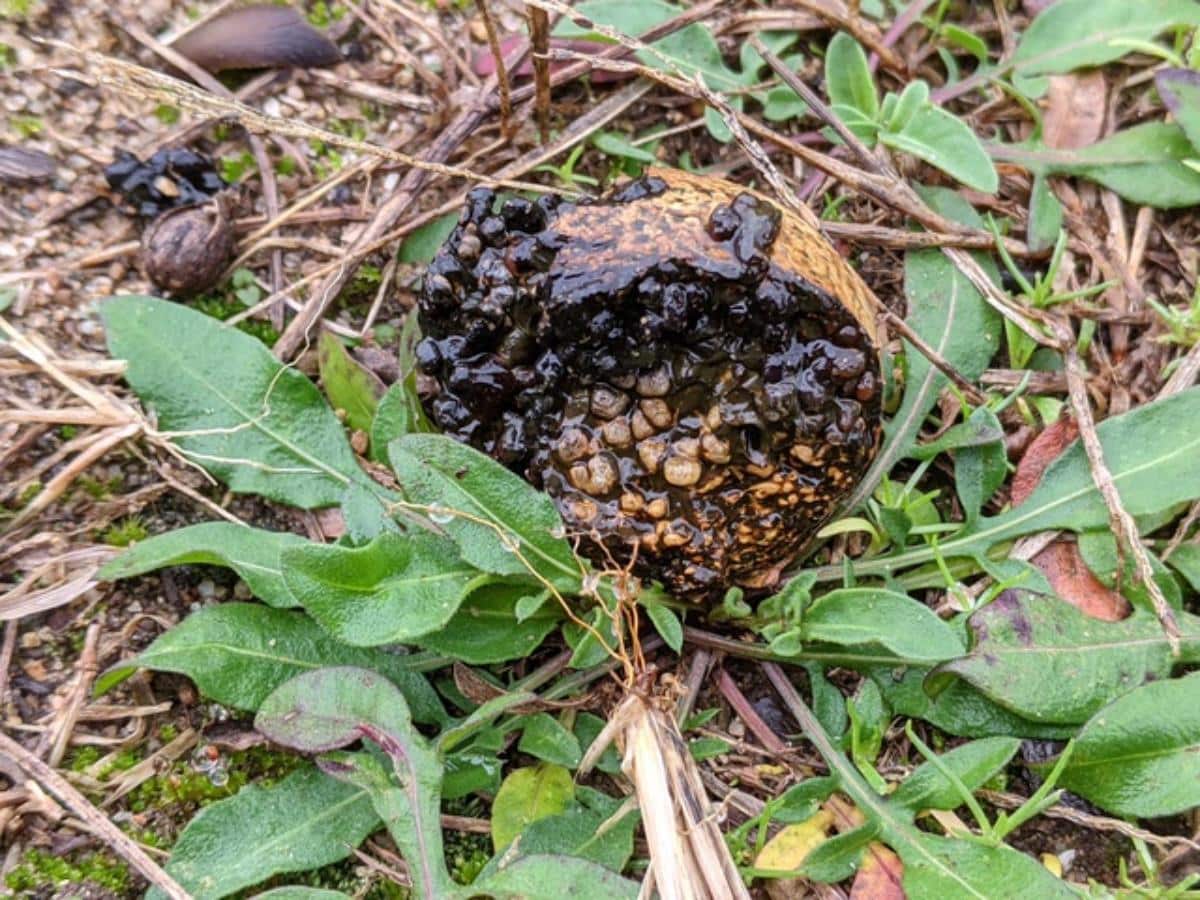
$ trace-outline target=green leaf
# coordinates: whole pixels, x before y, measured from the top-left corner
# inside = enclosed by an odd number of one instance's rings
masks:
[[[397,255],[398,261],[403,264],[425,265],[432,261],[436,254],[459,220],[459,213],[453,212],[434,219],[418,228],[404,238]]]
[[[561,766],[543,763],[536,766],[515,769],[507,776],[495,798],[492,809],[492,836],[494,849],[498,852],[504,849],[530,824],[546,817],[563,813],[574,799],[574,785],[570,772]]]
[[[598,149],[607,155],[631,160],[642,163],[653,164],[657,163],[657,158],[654,154],[642,147],[632,144],[626,136],[618,132],[602,131],[593,134],[590,139],[591,143]]]
[[[165,567],[189,564],[205,564],[229,567],[240,576],[255,595],[271,606],[280,608],[296,606],[297,602],[287,589],[280,567],[280,553],[284,548],[307,545],[305,538],[286,532],[271,532],[226,522],[208,522],[173,530],[139,542],[104,565],[96,576],[105,580],[117,580],[142,574]]]
[[[1062,600],[1012,592],[1002,593],[996,600],[972,615],[969,621],[975,639],[969,655],[939,666],[930,676],[927,687],[934,692],[952,678],[963,678],[989,698],[1024,717],[1036,721],[1067,724],[1082,723],[1109,701],[1149,680],[1167,677],[1174,664],[1170,647],[1155,615],[1140,609],[1121,622],[1106,622],[1086,615]],[[1200,629],[1189,615],[1181,623],[1185,631],[1184,660],[1200,655]]]
[[[1200,72],[1187,69],[1166,69],[1156,73],[1155,82],[1163,102],[1184,132],[1196,153],[1200,154]]]
[[[871,822],[834,836],[818,845],[804,859],[799,871],[808,879],[823,883],[835,883],[850,877],[859,866],[863,852],[867,845],[878,838],[880,829],[877,823]]]
[[[677,653],[681,650],[683,642],[683,629],[679,618],[671,607],[659,602],[651,600],[643,600],[643,607],[656,630],[668,646]]]
[[[427,417],[420,401],[416,387],[415,345],[419,338],[418,321],[417,316],[410,313],[406,318],[400,335],[398,360],[400,376],[379,401],[370,429],[370,454],[373,461],[387,463],[387,448],[394,439],[409,433],[432,433],[436,430]]]
[[[346,486],[355,481],[376,487],[358,465],[341,426],[315,386],[295,369],[282,366],[258,339],[182,305],[140,296],[125,296],[101,304],[111,356],[127,360],[126,379],[145,405],[157,414],[159,429],[171,438],[183,453],[239,493],[255,493],[302,509],[336,504]]]
[[[438,754],[414,728],[404,695],[389,681],[367,670],[339,666],[306,673],[280,686],[264,701],[255,720],[255,727],[275,742],[306,752],[325,752],[366,738],[376,744],[391,759],[395,781],[377,758],[366,753],[342,754],[321,758],[322,770],[365,790],[407,862],[415,896],[438,898],[448,896],[452,885],[443,859],[440,814],[441,761]]]
[[[991,410],[984,406],[976,409],[969,418],[967,424],[983,433],[990,433],[998,436],[992,440],[959,449],[955,456],[955,488],[963,508],[967,524],[975,523],[984,504],[1002,485],[1008,473],[1007,454],[1002,438],[1003,434],[999,421]]]
[[[1038,861],[1005,845],[989,846],[971,841],[919,833],[910,841],[894,846],[905,868],[902,884],[906,896],[917,898],[973,898],[989,900],[1000,896],[1014,898],[1036,897],[1040,900],[1081,897],[1074,887],[1056,877]]]
[[[563,533],[564,527],[552,500],[494,460],[446,436],[411,434],[398,439],[389,446],[390,461],[409,500],[424,507],[424,511],[456,541],[464,560],[484,571],[505,575],[539,575],[567,593],[576,593],[582,588],[582,568],[565,539],[554,535]]]
[[[254,895],[250,900],[349,900],[349,896],[343,892],[295,885],[289,885]]]
[[[906,323],[969,380],[977,379],[985,369],[1000,345],[1000,316],[988,306],[982,295],[940,250],[932,249],[906,253],[904,289],[908,305]],[[912,449],[923,422],[949,380],[917,349],[905,341],[907,374],[901,406],[885,427],[884,445],[846,507],[849,511],[861,505],[872,493],[877,484]],[[967,202],[949,190],[926,190],[923,196],[939,213],[980,228],[983,223]]]
[[[323,331],[318,342],[318,360],[321,382],[332,407],[345,410],[347,423],[354,429],[368,431],[371,427],[379,400],[386,388],[376,376],[352,358],[343,345],[340,339],[330,332]]]
[[[435,692],[414,668],[419,659],[380,651],[351,648],[331,638],[307,616],[252,604],[228,603],[201,609],[164,634],[138,656],[114,666],[97,679],[95,693],[102,694],[140,668],[179,673],[190,677],[206,697],[228,706],[251,711],[258,709],[263,700],[277,687],[299,673],[329,665],[355,665],[372,669],[401,686],[419,721],[440,724],[448,719]]]
[[[962,641],[950,626],[939,618],[929,607],[904,594],[874,588],[851,588],[832,591],[815,602],[805,613],[802,632],[805,640],[850,647],[880,648],[912,661],[939,662],[956,657],[963,651]]]
[[[1179,125],[1159,122],[1148,122],[1121,131],[1089,146],[1076,149],[1050,149],[1038,142],[1027,142],[1021,145],[991,145],[989,149],[994,158],[1024,166],[1035,174],[1073,175],[1091,180],[1109,188],[1131,202],[1168,209],[1192,206],[1200,203],[1200,173],[1186,163],[1196,157],[1197,152]]]
[[[1191,388],[1170,397],[1143,405],[1101,423],[1097,430],[1107,465],[1127,510],[1134,516],[1155,514],[1200,496],[1200,388]],[[859,560],[854,571],[860,577],[892,573],[904,568],[932,561],[938,551],[945,558],[982,555],[998,544],[1033,532],[1057,529],[1079,532],[1108,528],[1108,510],[1094,483],[1083,447],[1077,440],[1050,465],[1037,488],[1024,503],[995,517],[981,518],[976,526],[940,543],[939,548],[923,547],[875,560]],[[807,573],[822,581],[841,580],[844,575],[841,565],[811,569]]]
[[[357,845],[379,827],[379,818],[364,791],[329,778],[309,765],[271,786],[247,785],[234,796],[207,806],[192,819],[175,844],[165,870],[197,900],[214,900],[263,881],[276,874],[314,869],[346,858]],[[152,889],[147,898],[159,900],[167,895]]]
[[[875,121],[879,114],[879,102],[878,95],[865,53],[857,41],[844,32],[839,32],[831,40],[826,51],[825,70],[826,86],[831,103],[857,110],[866,121]]]
[[[998,175],[987,152],[973,130],[965,123],[952,114],[931,104],[926,104],[915,110],[900,131],[883,130],[879,134],[879,140],[886,145],[910,154],[943,171],[967,186],[986,193],[995,193],[999,186]]]
[[[551,763],[571,769],[577,767],[582,756],[582,752],[578,739],[552,716],[546,713],[541,713],[529,717],[523,729],[518,750],[545,762]]]
[[[1062,227],[1064,215],[1062,205],[1049,186],[1047,178],[1044,174],[1035,174],[1031,192],[1029,215],[1026,233],[1026,241],[1031,250],[1041,251],[1050,249],[1054,246]]]
[[[640,886],[595,863],[567,856],[549,855],[534,855],[522,857],[489,877],[473,884],[458,895],[465,898],[485,895],[498,900],[562,900],[566,897],[592,897],[616,900],[635,900]]]
[[[456,613],[445,626],[416,640],[424,648],[475,665],[490,664],[528,657],[557,626],[562,617],[558,603],[545,603],[533,614],[518,622],[515,613],[516,605],[525,597],[538,591],[536,587],[508,584],[488,584],[474,591],[461,603]]]
[[[285,550],[282,556],[285,580],[291,593],[322,627],[341,641],[354,646],[375,646],[383,644],[409,642],[447,624],[467,594],[488,577],[460,560],[452,542],[433,534],[402,535],[385,532],[363,547],[355,548],[311,543]]]
[[[615,872],[621,872],[633,851],[633,834],[639,819],[636,807],[586,787],[578,787],[578,800],[563,813],[544,818],[532,823],[522,831],[516,847],[496,858],[480,874],[477,884],[486,880],[503,863],[508,864],[508,855],[514,851],[522,856],[554,854],[585,859],[598,863]],[[619,818],[613,819],[623,809]]]
[[[1163,31],[1175,25],[1200,25],[1200,7],[1192,0],[1140,0],[1136,4],[1124,0],[1059,0],[1040,13],[1022,36],[1013,57],[1013,81],[1018,90],[1030,97],[1040,97],[1048,86],[1047,74],[1069,72],[1080,68],[1100,65],[1122,57],[1131,52],[1128,41],[1150,41]]]
[[[992,737],[961,745],[939,756],[939,761],[962,781],[968,790],[975,790],[1007,765],[1020,746],[1021,740],[1009,737]],[[926,809],[954,810],[963,804],[963,799],[956,788],[932,762],[926,761],[913,772],[890,796],[890,802],[896,806],[906,808],[914,813]]]
[[[1182,678],[1154,683],[1137,688],[1100,710],[1080,731],[1071,756],[1058,783],[1115,815],[1130,817],[1158,817],[1184,812],[1200,805],[1200,672]]]

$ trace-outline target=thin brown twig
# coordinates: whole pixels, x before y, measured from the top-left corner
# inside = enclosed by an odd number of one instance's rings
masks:
[[[1106,463],[1087,392],[1085,369],[1077,351],[1075,336],[1069,324],[1061,319],[1054,319],[1055,329],[1064,357],[1069,397],[1094,482],[1107,507],[1113,533],[1117,540],[1119,557],[1129,554],[1133,560],[1137,578],[1146,588],[1157,616],[1162,626],[1173,655],[1179,656],[1181,632],[1174,613],[1155,579],[1147,551],[1141,541],[1135,521],[1123,504],[1113,476]],[[1118,560],[1118,574],[1125,568],[1122,561]]]
[[[173,900],[191,900],[191,895],[147,855],[145,851],[115,825],[82,794],[53,769],[6,734],[0,732],[0,752],[9,757],[39,785],[51,793],[88,825],[109,847],[132,865],[139,873]]]
[[[47,732],[49,751],[46,762],[52,767],[57,767],[64,757],[83,705],[89,695],[92,683],[98,671],[97,651],[101,628],[101,622],[95,619],[87,626],[82,650],[76,667],[77,671],[76,681],[72,688],[64,709],[51,732]]]
[[[497,27],[486,0],[475,0],[476,7],[483,21],[487,40],[494,62],[500,108],[501,132],[506,138],[513,134],[512,121],[512,104],[509,74],[504,60]]]
[[[535,100],[540,141],[544,144],[549,140],[550,81],[549,59],[545,55],[549,47],[549,17],[546,11],[536,6],[527,6],[532,52],[532,63],[534,72]]]

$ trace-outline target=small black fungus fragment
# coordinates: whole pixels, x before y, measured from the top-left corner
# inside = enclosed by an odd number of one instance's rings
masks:
[[[424,338],[416,349],[426,408],[440,428],[501,461],[552,496],[583,551],[602,567],[635,559],[636,572],[660,580],[678,596],[713,601],[728,585],[764,586],[796,555],[862,476],[876,450],[880,422],[879,367],[868,289],[819,235],[766,199],[719,180],[660,171],[593,204],[575,204],[551,196],[499,204],[487,188],[471,191],[461,218],[427,272],[417,309]]]
[[[103,170],[109,187],[131,204],[139,215],[152,218],[167,210],[202,203],[229,185],[221,179],[210,159],[188,148],[168,148],[157,151],[144,162],[128,151],[118,151],[115,161]]]

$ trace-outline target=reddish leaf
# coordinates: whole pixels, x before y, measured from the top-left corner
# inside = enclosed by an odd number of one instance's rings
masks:
[[[1087,567],[1074,540],[1058,539],[1038,553],[1030,562],[1043,572],[1056,594],[1089,616],[1106,621],[1118,621],[1128,616],[1132,608],[1123,596],[1102,584]],[[1015,507],[1025,500],[1040,481],[1046,469],[1078,436],[1078,428],[1073,420],[1060,419],[1035,437],[1018,465],[1011,489],[1012,502]]]
[[[897,855],[881,843],[876,842],[869,845],[860,867],[854,879],[850,894],[850,900],[907,900],[902,887],[903,867],[901,861]]]
[[[1058,149],[1073,149],[1091,145],[1100,139],[1104,128],[1108,87],[1103,73],[1099,68],[1083,73],[1050,76],[1044,118],[1044,139],[1047,146]]]

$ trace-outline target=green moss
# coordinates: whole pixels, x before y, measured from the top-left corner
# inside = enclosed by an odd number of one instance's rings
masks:
[[[35,0],[0,0],[0,18],[16,20],[22,20],[29,17],[35,6]]]
[[[215,778],[208,773],[196,770],[189,760],[178,761],[166,772],[141,784],[130,793],[128,804],[130,810],[139,813],[170,809],[173,814],[206,806],[211,803],[234,795],[251,780],[260,785],[269,785],[292,771],[304,761],[299,756],[262,747],[256,747],[248,750],[235,752],[223,758],[219,777]]]
[[[22,115],[14,115],[9,120],[10,124],[20,137],[25,138],[31,138],[42,132],[44,126],[40,118],[34,116]]]
[[[491,857],[491,844],[490,837],[486,835],[447,831],[444,835],[444,856],[451,876],[457,883],[465,885],[472,883]]]
[[[234,298],[204,295],[193,301],[191,305],[197,310],[222,321],[240,312],[244,312],[246,307]],[[274,344],[280,334],[266,321],[254,319],[246,319],[236,324],[238,329],[255,337],[269,346]]]
[[[316,0],[307,16],[309,23],[318,28],[327,28],[331,24],[343,18],[347,14],[347,9],[339,4],[330,5],[323,0]]]
[[[62,886],[78,887],[88,883],[120,895],[126,895],[130,887],[130,874],[127,865],[105,854],[94,852],[79,856],[55,857],[42,850],[34,848],[26,852],[19,863],[5,878],[6,886],[18,896],[46,893],[50,889]]]
[[[168,125],[173,125],[177,123],[181,116],[180,110],[176,107],[166,104],[161,104],[156,107],[154,113],[155,117],[162,123]]]
[[[115,494],[120,492],[123,484],[123,478],[116,476],[101,481],[90,475],[84,474],[76,479],[76,485],[94,499],[99,500],[109,499]]]
[[[72,751],[67,760],[67,768],[75,773],[83,772],[99,761],[102,755],[98,748],[91,746],[82,746]]]
[[[149,536],[149,532],[143,522],[137,516],[131,516],[112,524],[101,533],[101,540],[105,543],[115,547],[127,547],[137,542],[145,540]]]

